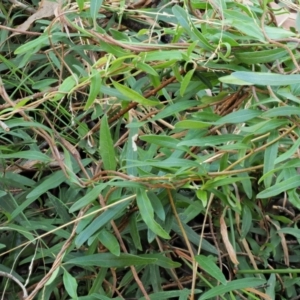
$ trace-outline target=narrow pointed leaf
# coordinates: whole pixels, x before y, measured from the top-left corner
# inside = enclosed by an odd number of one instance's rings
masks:
[[[104,169],[107,170],[116,170],[116,163],[115,152],[112,137],[110,131],[109,125],[108,124],[107,115],[104,115],[101,122],[100,135],[100,149],[99,151],[101,155],[103,161]]]

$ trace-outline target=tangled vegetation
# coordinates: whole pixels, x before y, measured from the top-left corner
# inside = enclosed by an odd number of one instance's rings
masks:
[[[5,0],[0,3],[0,287],[0,299],[76,299],[80,300],[135,299],[299,299],[300,287],[299,208],[300,126],[299,23],[299,4],[291,1],[258,1],[200,0],[170,1],[164,0],[118,1],[112,0],[40,1]]]

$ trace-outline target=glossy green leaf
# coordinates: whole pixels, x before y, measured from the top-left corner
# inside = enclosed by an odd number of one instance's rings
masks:
[[[199,267],[203,270],[209,275],[219,281],[220,281],[220,283],[226,286],[227,285],[227,281],[224,275],[220,269],[216,264],[212,258],[213,257],[202,255],[197,255],[196,254],[195,259],[199,265]]]
[[[99,151],[102,158],[103,163],[105,171],[106,170],[116,170],[116,165],[117,167],[116,161],[115,152],[112,138],[107,118],[107,117],[106,113],[101,120],[100,137],[100,149]]]
[[[141,216],[143,220],[147,225],[149,229],[150,229],[156,234],[163,238],[168,239],[170,238],[169,234],[154,220],[154,210],[153,208],[146,192],[144,189],[138,189],[137,192],[137,203]]]
[[[71,264],[77,266],[90,266],[94,267],[96,266],[101,267],[114,268],[132,266],[146,265],[151,264],[156,262],[157,260],[156,258],[152,258],[142,257],[137,255],[127,254],[122,253],[120,256],[116,256],[110,253],[98,253],[100,254],[95,254],[83,256],[71,259],[65,262],[66,265]]]

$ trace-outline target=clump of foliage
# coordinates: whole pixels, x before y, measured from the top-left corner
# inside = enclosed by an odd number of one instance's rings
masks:
[[[16,1],[0,2],[1,29],[0,36],[0,212],[1,219],[0,244],[0,288],[2,299],[201,299],[296,299],[300,292],[299,263],[299,157],[300,71],[299,63],[299,15],[291,28],[278,26],[277,15],[300,8],[298,4],[282,0],[275,9],[271,1],[120,1],[101,0],[53,1],[42,0],[26,4]]]

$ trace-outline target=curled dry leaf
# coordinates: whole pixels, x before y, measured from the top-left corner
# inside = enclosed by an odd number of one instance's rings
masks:
[[[39,5],[39,7],[37,11],[33,14],[23,23],[19,25],[16,29],[22,31],[27,31],[28,29],[35,20],[46,18],[53,16],[61,3],[61,0],[47,1],[49,0],[42,0]],[[15,33],[12,35],[16,35],[20,33]]]
[[[276,22],[278,27],[281,27],[287,30],[288,30],[291,28],[296,28],[296,20],[297,14],[291,10],[293,8],[287,9],[281,6],[274,2],[271,2],[269,5],[274,11]]]
[[[221,215],[220,220],[221,235],[226,249],[231,260],[233,264],[238,265],[239,263],[237,259],[235,251],[228,237],[227,227],[223,215]]]

